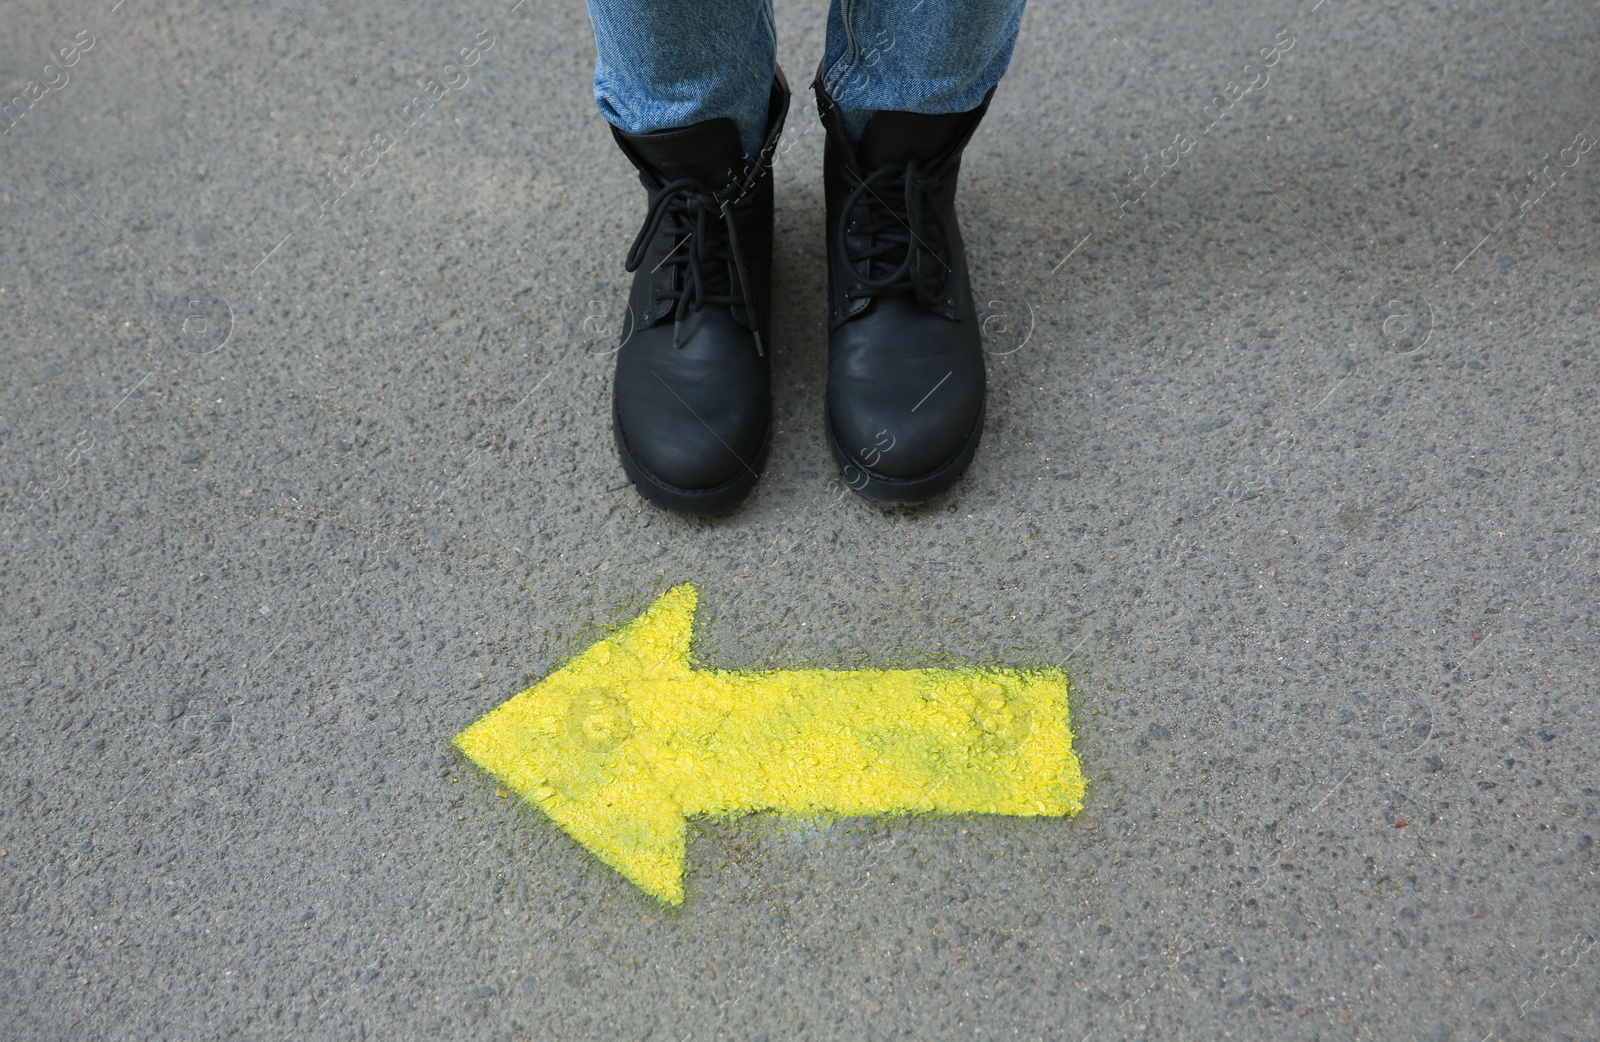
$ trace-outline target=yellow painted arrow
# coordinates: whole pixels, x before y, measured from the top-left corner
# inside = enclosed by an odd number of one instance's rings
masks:
[[[793,815],[863,815],[912,812],[1065,815],[1081,810],[1084,781],[1070,741],[1067,677],[1058,670],[977,669],[696,671],[688,658],[697,591],[686,583],[670,590],[642,615],[460,732],[454,742],[469,758],[544,811],[578,842],[648,893],[675,906],[683,901],[686,816],[731,816],[764,810]]]

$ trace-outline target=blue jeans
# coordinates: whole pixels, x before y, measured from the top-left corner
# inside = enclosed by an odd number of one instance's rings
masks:
[[[587,0],[599,52],[593,88],[601,115],[624,132],[645,133],[728,116],[737,124],[747,159],[755,156],[762,142],[775,63],[775,30],[771,0]],[[872,112],[889,109],[934,115],[975,109],[1007,70],[1027,0],[831,0],[821,83],[840,110],[847,135],[856,142]]]

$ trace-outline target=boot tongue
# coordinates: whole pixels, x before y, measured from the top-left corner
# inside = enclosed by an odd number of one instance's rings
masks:
[[[688,177],[713,190],[724,187],[745,169],[745,162],[737,126],[731,118],[721,117],[685,127],[642,134],[619,134],[664,183]]]
[[[874,113],[869,119],[856,152],[863,169],[868,171],[890,165],[901,165],[914,158],[920,165],[932,165],[946,156],[961,140],[971,118],[971,113],[930,115],[897,111],[882,110]]]

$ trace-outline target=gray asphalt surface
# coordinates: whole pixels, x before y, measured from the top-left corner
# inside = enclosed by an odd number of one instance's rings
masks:
[[[1034,5],[1009,74],[968,154],[960,207],[990,330],[991,419],[973,471],[958,490],[922,510],[882,512],[842,489],[820,433],[824,376],[821,131],[802,91],[778,161],[777,441],[764,480],[742,513],[714,525],[658,514],[628,488],[608,431],[610,354],[644,196],[591,105],[588,19],[578,3],[23,3],[2,10],[0,91],[24,99],[0,143],[0,525],[0,1036],[9,1039],[1217,1039],[1541,1042],[1600,1039],[1597,643],[1597,274],[1600,257],[1600,30],[1592,5],[1350,2]],[[1065,665],[1089,795],[1079,818],[695,822],[684,908],[665,911],[455,754],[452,735],[683,580],[699,584],[698,656],[718,666]],[[823,4],[779,2],[780,60],[800,88],[820,58]],[[476,44],[465,83],[443,66]],[[346,149],[370,170],[334,179]],[[442,100],[404,108],[435,77]],[[1292,37],[1266,71],[1246,62]],[[44,67],[79,40],[70,70]]]

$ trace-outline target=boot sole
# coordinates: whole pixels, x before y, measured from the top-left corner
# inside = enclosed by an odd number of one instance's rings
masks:
[[[646,470],[633,456],[614,405],[613,412],[613,430],[616,447],[626,473],[641,496],[657,507],[677,513],[702,517],[715,517],[730,513],[738,507],[753,489],[764,468],[770,444],[773,420],[770,415],[755,459],[733,479],[711,489],[684,489],[665,482]]]
[[[874,502],[905,506],[923,503],[948,490],[960,480],[972,461],[981,438],[986,412],[986,397],[960,450],[942,465],[929,473],[913,478],[896,478],[877,474],[850,457],[836,436],[829,409],[826,418],[829,444],[843,475],[853,466],[866,477],[865,484],[858,486],[847,480],[847,486],[864,498]]]

